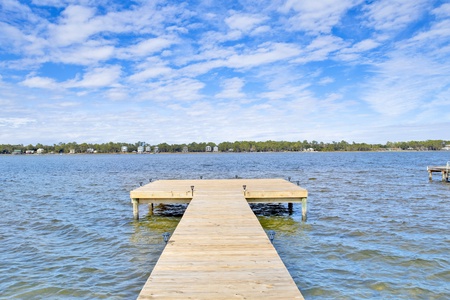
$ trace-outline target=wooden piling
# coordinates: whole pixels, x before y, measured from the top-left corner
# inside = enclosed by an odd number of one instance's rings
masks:
[[[302,221],[307,221],[307,199],[306,197],[302,199]]]
[[[139,199],[135,198],[132,198],[131,200],[133,207],[133,216],[135,220],[139,220]]]

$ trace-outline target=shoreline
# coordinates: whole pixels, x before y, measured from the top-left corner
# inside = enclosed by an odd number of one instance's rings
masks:
[[[338,150],[336,151],[264,151],[244,152],[246,151],[236,152],[231,151],[225,152],[173,152],[143,153],[129,152],[125,153],[117,152],[95,153],[31,153],[23,153],[19,154],[15,153],[0,154],[0,156],[52,156],[50,155],[59,156],[63,156],[67,155],[71,156],[84,155],[82,156],[109,155],[192,155],[205,154],[212,155],[235,154],[253,154],[286,153],[406,153],[429,152],[446,152],[450,153],[450,150],[378,150],[356,151],[351,150],[347,151]]]

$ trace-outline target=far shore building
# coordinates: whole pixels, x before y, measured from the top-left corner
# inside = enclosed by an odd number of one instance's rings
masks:
[[[214,146],[213,151],[214,152],[218,152],[219,151],[218,146]]]
[[[87,148],[86,151],[86,153],[91,153],[89,154],[95,153],[95,150],[92,148]]]
[[[182,150],[182,153],[188,153],[188,147],[186,146],[184,146]]]
[[[150,153],[151,151],[151,146],[146,146],[145,148],[145,152]]]
[[[205,151],[207,152],[211,152],[212,150],[211,146],[207,145],[209,146],[206,146]]]
[[[139,146],[137,149],[137,153],[142,154],[144,151],[144,147],[143,146]]]
[[[24,153],[29,154],[34,154],[34,150],[26,150],[26,152]]]
[[[75,149],[70,149],[69,152],[69,154],[75,154],[76,153]]]
[[[42,154],[46,151],[42,148],[38,148],[40,149],[37,149],[36,153],[38,154]]]
[[[156,146],[154,148],[154,153],[159,153],[159,148],[160,147]]]
[[[126,146],[122,146],[121,148],[121,152],[125,153],[128,152],[128,147]]]

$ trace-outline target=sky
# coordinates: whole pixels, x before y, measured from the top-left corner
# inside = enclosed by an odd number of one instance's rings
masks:
[[[264,0],[185,1],[43,0],[1,0],[0,8],[0,144],[56,144],[62,142],[95,143],[144,141],[150,144],[169,143],[282,140],[332,142],[337,141],[376,143],[437,139],[450,140],[450,2],[427,0]]]

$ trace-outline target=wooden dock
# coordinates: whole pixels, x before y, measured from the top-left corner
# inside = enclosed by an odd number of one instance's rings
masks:
[[[232,179],[228,180],[166,180],[154,182],[130,192],[133,204],[135,218],[138,217],[138,203],[190,203],[139,295],[138,299],[303,299],[302,295],[247,202],[301,202],[306,217],[306,205],[307,191],[287,181],[280,179]]]
[[[429,180],[432,180],[432,176],[434,172],[439,173],[439,171],[442,175],[442,181],[449,181],[450,163],[450,161],[448,161],[446,166],[431,166],[427,167],[427,169],[429,176]]]

